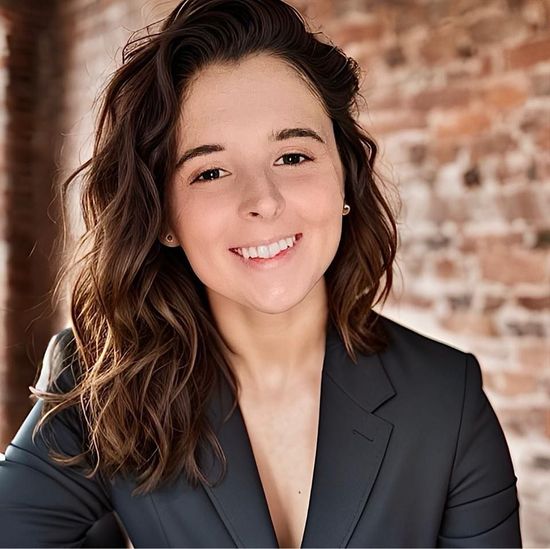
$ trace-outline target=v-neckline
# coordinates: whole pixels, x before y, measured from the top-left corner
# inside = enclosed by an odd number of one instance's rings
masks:
[[[321,395],[323,380],[323,373],[325,358],[324,354],[322,366],[319,372],[319,378],[316,382],[317,387],[315,393],[316,393],[315,432],[315,436],[313,453],[310,476],[308,480],[308,498],[304,521],[301,530],[300,541],[297,547],[301,547],[306,530],[311,504],[311,497],[315,480],[315,465],[319,440],[320,422],[320,409]],[[266,503],[267,509],[271,524],[271,528],[274,532],[278,547],[281,547],[278,538],[272,513],[272,509],[269,505],[265,481],[260,473],[261,465],[261,457],[257,457],[254,451],[254,446],[250,435],[253,427],[245,420],[245,416],[241,402],[237,403],[238,412],[245,428],[248,443],[252,452],[256,469]]]
[[[357,363],[352,362],[336,332],[328,330],[321,380],[321,387],[316,448],[307,514],[300,547],[346,547],[373,487],[385,454],[393,426],[385,420],[372,413],[374,409],[395,395],[395,391],[383,367],[379,354],[359,355]],[[233,394],[224,378],[218,398],[214,398],[208,406],[208,415],[226,459],[226,476],[220,481],[223,464],[207,449],[206,453],[201,452],[200,465],[209,483],[202,483],[203,487],[237,547],[279,547],[250,440],[238,402],[231,415],[224,421],[233,404]]]

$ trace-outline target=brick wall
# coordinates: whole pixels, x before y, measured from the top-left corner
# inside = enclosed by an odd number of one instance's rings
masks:
[[[6,124],[7,114],[4,106],[0,111],[0,327],[0,382],[0,387],[5,387],[5,373],[7,361],[7,353],[6,334],[3,328],[6,323],[7,274],[8,248],[7,238],[7,226],[5,212],[7,208],[6,198],[7,192],[6,153]],[[5,19],[0,17],[0,45],[1,49],[0,76],[0,105],[6,106],[6,100],[7,84],[9,80],[7,66],[8,55],[7,50],[7,40],[8,30]],[[1,404],[2,396],[0,392],[0,432],[4,430],[9,424],[6,417],[5,406]],[[6,439],[0,437],[0,445]]]
[[[294,4],[364,67],[363,94],[367,103],[360,120],[380,144],[380,173],[398,183],[403,202],[399,267],[395,291],[383,313],[423,333],[476,354],[482,366],[486,392],[506,432],[519,483],[524,546],[550,547],[550,222],[550,3],[546,0],[488,0],[482,3],[471,0],[439,0],[396,2],[365,0],[294,0]],[[172,1],[68,0],[60,3],[59,28],[63,43],[66,90],[60,123],[65,136],[60,168],[69,170],[88,157],[92,145],[93,98],[120,60],[120,51],[131,30],[164,16],[176,2]]]
[[[525,546],[550,547],[550,154],[550,1],[475,1],[406,2],[352,1],[325,5],[317,14],[328,35],[359,61],[365,72],[363,92],[367,105],[360,120],[380,142],[382,174],[398,183],[403,202],[399,283],[383,313],[421,332],[476,354],[482,365],[485,390],[500,419],[508,439],[517,476]]]
[[[49,294],[57,266],[56,254],[53,246],[56,233],[57,211],[52,184],[55,171],[56,154],[62,142],[58,114],[62,107],[63,84],[62,79],[61,54],[54,25],[56,20],[55,2],[43,3],[30,0],[0,3],[0,33],[2,37],[1,93],[2,109],[0,132],[1,153],[0,202],[0,450],[5,445],[30,409],[28,386],[34,382],[36,369],[56,322],[56,315],[51,306]]]

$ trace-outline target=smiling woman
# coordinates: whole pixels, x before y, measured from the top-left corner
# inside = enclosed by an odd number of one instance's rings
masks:
[[[483,391],[480,367],[474,356],[411,331],[373,311],[390,293],[398,239],[396,217],[384,184],[374,173],[377,145],[357,121],[360,73],[357,63],[311,30],[297,11],[281,0],[184,0],[162,24],[159,31],[127,45],[121,65],[106,88],[92,157],[67,179],[65,189],[82,180],[82,211],[87,229],[65,274],[77,269],[71,287],[72,326],[53,337],[43,362],[50,379],[31,391],[40,398],[0,462],[0,541],[10,546],[81,546],[91,525],[113,511],[106,543],[115,543],[119,523],[136,547],[479,546],[513,547],[521,544],[515,476],[503,431]]]
[[[216,321],[224,336],[237,351],[240,374],[256,385],[268,375],[286,378],[290,370],[303,363],[315,343],[323,342],[321,324],[316,331],[303,330],[304,316],[316,316],[323,310],[324,274],[335,256],[341,239],[344,197],[344,176],[330,117],[319,100],[288,63],[271,54],[262,53],[248,56],[237,64],[212,64],[201,70],[189,87],[181,110],[178,148],[182,151],[180,167],[166,189],[166,233],[172,235],[171,246],[181,246],[194,272],[203,283]],[[281,255],[279,242],[293,236],[301,233],[300,245]],[[286,331],[289,341],[284,348],[270,335],[276,326]],[[230,253],[231,248],[244,249],[242,255]],[[279,315],[266,321],[265,313]]]

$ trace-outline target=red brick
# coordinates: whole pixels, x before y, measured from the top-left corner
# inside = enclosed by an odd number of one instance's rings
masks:
[[[535,310],[543,310],[547,309],[550,310],[550,294],[545,296],[538,297],[524,296],[518,296],[517,299],[518,304],[528,309]]]
[[[512,408],[508,407],[504,408],[502,407],[497,410],[498,417],[506,434],[512,434],[518,436],[532,436],[540,433],[544,436],[545,430],[549,427],[546,425],[547,420],[544,408],[528,406],[526,407],[516,407]],[[483,375],[484,381],[487,376],[484,371]]]
[[[507,68],[516,69],[520,69],[528,67],[540,62],[550,59],[550,38],[545,38],[538,40],[524,43],[520,45],[505,51],[505,62]]]
[[[405,103],[402,96],[398,93],[390,91],[390,92],[385,91],[374,94],[368,92],[368,90],[364,90],[363,94],[367,99],[367,104],[372,111],[392,110],[401,109]]]
[[[409,149],[409,153],[408,157],[410,162],[415,165],[422,165],[425,161],[427,157],[427,148],[426,144],[422,143],[415,143],[410,145]]]
[[[535,141],[538,147],[546,151],[550,151],[550,122],[547,128],[542,128],[537,132],[536,136]]]
[[[532,87],[532,91],[534,95],[550,95],[550,72],[546,71],[548,72],[543,72],[532,75],[531,80]]]
[[[548,263],[550,256],[550,252],[538,250],[526,250],[521,248],[498,245],[496,245],[479,255],[479,261],[481,270],[481,274],[484,279],[511,285],[523,283],[542,284],[548,284],[550,281],[548,271]]]
[[[507,246],[515,246],[523,244],[524,238],[522,231],[515,231],[517,232],[479,234],[471,233],[466,233],[462,235],[462,239],[459,245],[460,250],[467,253],[474,252],[482,255],[488,250],[496,246],[498,247]]]
[[[488,76],[492,74],[494,70],[495,63],[492,56],[489,54],[480,55],[481,61],[480,77]]]
[[[527,337],[542,338],[546,337],[547,330],[544,321],[536,319],[526,318],[522,319],[513,317],[505,321],[501,331],[502,335],[506,337],[512,336],[513,337]]]
[[[515,18],[502,14],[492,13],[475,21],[468,26],[468,31],[472,39],[475,44],[488,44],[494,42],[499,42],[515,35],[522,30],[523,24],[519,18]]]
[[[457,137],[469,137],[481,134],[491,128],[491,118],[488,113],[480,109],[475,109],[465,109],[447,112],[443,115],[438,117],[435,126],[435,132],[438,139],[442,138]]]
[[[502,371],[500,372],[491,372],[484,373],[484,382],[488,388],[504,396],[513,396],[534,393],[537,389],[537,378],[533,375],[528,373],[508,372]]]
[[[394,44],[386,49],[383,54],[384,60],[387,65],[392,68],[397,67],[406,63],[407,59],[404,51],[400,44]]]
[[[538,372],[542,373],[550,371],[550,341],[540,341],[532,340],[526,343],[521,343],[517,351],[517,359],[518,367],[527,372]]]
[[[454,311],[466,310],[470,309],[472,302],[472,297],[471,293],[465,292],[457,292],[459,293],[449,294],[445,296],[446,301],[451,310]]]
[[[446,109],[467,106],[471,100],[473,94],[470,88],[464,87],[463,88],[457,87],[453,88],[443,87],[435,89],[427,89],[415,94],[408,98],[408,104],[410,108],[427,111],[436,108],[441,108]]]
[[[396,304],[408,305],[422,309],[431,309],[434,304],[434,299],[429,298],[410,291],[409,291],[400,296]]]
[[[548,225],[548,219],[545,227],[544,223],[539,226],[535,226],[535,237],[533,245],[533,248],[541,249],[550,248],[550,228]]]
[[[486,69],[483,61],[476,56],[472,55],[473,56],[459,61],[454,61],[446,65],[444,69],[446,82],[449,87],[458,86],[463,86],[465,82],[475,82],[481,77],[486,76]]]
[[[490,134],[486,134],[476,137],[472,142],[470,146],[471,163],[475,163],[480,159],[488,155],[498,153],[506,153],[511,151],[517,149],[517,143],[513,136],[506,132],[502,131],[497,131]]]
[[[455,160],[461,146],[453,139],[447,139],[443,138],[441,139],[433,140],[429,143],[428,150],[428,154],[440,165],[449,163]]]
[[[456,44],[460,43],[462,31],[454,25],[449,24],[443,26],[435,31],[427,32],[425,40],[421,45],[419,51],[422,59],[426,64],[431,65],[441,64],[452,60],[458,57],[457,53]]]
[[[493,107],[498,110],[507,110],[524,104],[528,97],[526,89],[517,85],[505,83],[498,83],[486,88],[481,95],[482,101],[487,105]]]
[[[7,229],[4,217],[3,215],[0,219],[0,249],[2,249],[4,242],[7,238],[6,229]],[[5,212],[8,203],[6,190],[0,187],[0,212]],[[2,268],[0,276],[0,282],[4,276],[4,268]],[[3,255],[0,255],[1,261],[4,262],[5,260]]]
[[[374,20],[356,21],[344,21],[336,20],[334,26],[330,25],[328,33],[333,42],[343,48],[352,43],[358,42],[375,41],[379,41],[382,37],[385,31],[382,20]]]
[[[536,134],[539,130],[548,128],[550,117],[550,108],[546,105],[537,105],[537,106],[525,109],[522,115],[519,126],[522,131],[527,133]]]
[[[504,194],[499,194],[495,196],[496,203],[502,211],[504,217],[509,220],[522,219],[528,220],[531,222],[545,221],[550,214],[550,200],[544,196],[545,190],[531,187],[525,185]],[[523,178],[528,177],[525,173]]]
[[[486,295],[484,299],[483,306],[483,312],[493,312],[499,309],[506,301],[505,297],[500,296],[490,295]]]
[[[428,19],[427,6],[416,2],[402,2],[397,10],[395,9],[388,13],[387,9],[385,15],[392,18],[393,30],[398,35],[409,30],[410,29],[415,26],[424,25]],[[371,6],[384,5],[384,3],[378,2],[371,2]],[[332,0],[336,3],[341,3],[336,0]]]
[[[496,336],[498,332],[490,315],[485,314],[473,311],[454,311],[446,314],[440,319],[440,323],[447,331],[463,334],[471,335],[476,337],[485,336]]]
[[[458,224],[461,224],[467,221],[470,217],[470,211],[469,211],[467,198],[464,194],[460,196],[453,196],[452,200],[444,200],[440,197],[436,200],[440,200],[440,205],[443,207],[438,211],[434,211],[433,215],[439,222],[446,221],[452,221]],[[444,218],[442,218],[444,214]]]
[[[434,264],[435,272],[439,277],[446,279],[461,277],[464,275],[463,270],[459,263],[454,259],[443,257],[436,260]]]
[[[418,295],[413,295],[411,299],[410,298],[409,303],[420,308],[425,309],[429,309],[433,307],[434,305],[434,300]]]
[[[535,161],[537,178],[541,181],[550,180],[550,155],[546,154],[540,154],[536,156]]]
[[[372,131],[374,135],[391,133],[408,129],[420,129],[425,128],[427,124],[425,116],[418,112],[404,111],[393,112],[389,111],[380,111],[375,114],[372,114]]]

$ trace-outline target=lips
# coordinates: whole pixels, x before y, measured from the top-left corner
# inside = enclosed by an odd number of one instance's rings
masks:
[[[240,263],[253,271],[258,270],[262,271],[265,270],[269,270],[285,264],[297,253],[297,250],[300,246],[303,234],[299,233],[293,246],[281,251],[276,255],[270,258],[252,257],[246,258],[236,251],[230,250],[237,258]]]

